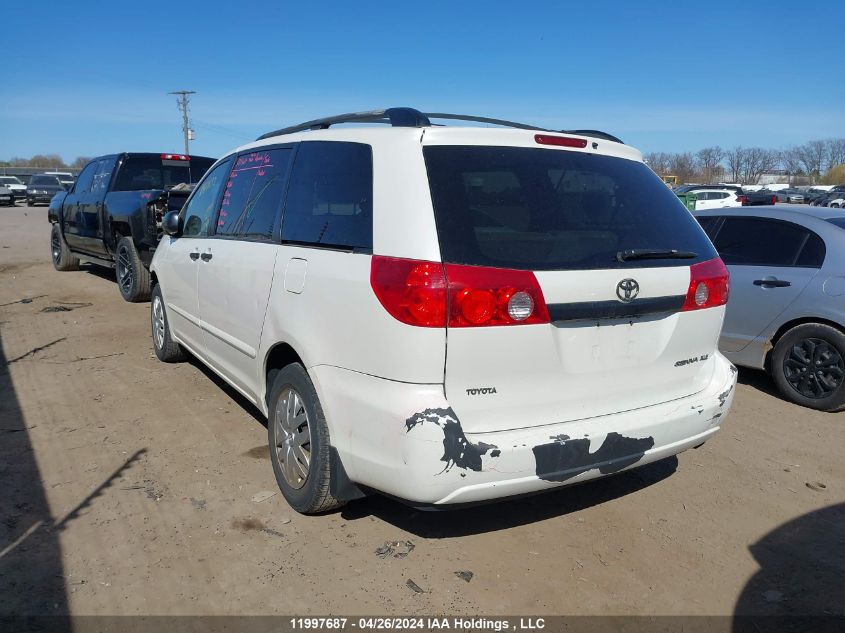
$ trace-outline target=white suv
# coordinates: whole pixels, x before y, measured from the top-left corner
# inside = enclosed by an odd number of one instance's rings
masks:
[[[400,108],[317,120],[269,134],[224,156],[209,170],[181,211],[164,216],[164,236],[152,262],[152,331],[157,357],[172,362],[189,350],[267,415],[272,467],[285,498],[299,512],[321,512],[373,489],[419,505],[473,502],[555,488],[646,464],[700,445],[718,430],[732,402],[737,370],[716,350],[728,294],[728,273],[707,237],[677,198],[642,161],[641,153],[598,131],[556,132],[515,124],[516,129],[431,126],[429,118],[506,122]],[[380,122],[388,125],[329,127],[344,122]]]

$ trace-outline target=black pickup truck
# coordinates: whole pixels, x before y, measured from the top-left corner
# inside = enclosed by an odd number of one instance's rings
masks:
[[[58,271],[76,270],[82,260],[114,267],[120,292],[125,300],[131,302],[148,300],[150,291],[149,265],[162,234],[161,221],[164,213],[181,208],[193,187],[216,160],[211,158],[176,154],[122,153],[95,158],[86,165],[69,191],[56,194],[49,203],[48,218],[51,224],[51,248],[53,265]]]

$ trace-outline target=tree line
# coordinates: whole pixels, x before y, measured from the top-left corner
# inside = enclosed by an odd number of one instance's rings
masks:
[[[756,184],[763,174],[776,170],[782,171],[785,179],[794,184],[840,184],[845,178],[845,137],[836,139],[814,140],[801,145],[782,150],[738,146],[731,149],[724,149],[719,146],[707,147],[696,152],[674,153],[656,152],[644,154],[645,161],[659,176],[676,175],[679,182],[709,183],[723,181]]]
[[[80,169],[91,160],[90,157],[82,156],[78,157],[69,164],[66,164],[59,154],[37,154],[29,158],[13,157],[6,161],[0,161],[0,167],[20,167],[49,168],[53,169],[60,168],[65,168]]]

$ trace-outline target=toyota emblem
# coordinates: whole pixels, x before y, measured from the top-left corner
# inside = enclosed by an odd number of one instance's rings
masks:
[[[639,285],[637,281],[630,278],[621,280],[617,285],[616,294],[619,300],[626,303],[633,301],[639,295]]]

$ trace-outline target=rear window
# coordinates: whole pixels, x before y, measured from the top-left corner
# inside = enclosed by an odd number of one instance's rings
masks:
[[[130,156],[125,159],[120,167],[113,191],[134,191],[152,189],[169,189],[181,183],[197,183],[214,162],[212,159],[193,157],[190,161],[164,160],[157,156]]]
[[[47,185],[60,186],[60,183],[57,177],[53,176],[34,175],[30,181],[30,185]]]
[[[460,146],[428,146],[424,151],[443,262],[534,270],[574,270],[688,265],[717,257],[713,245],[677,197],[644,163],[585,153],[535,148]],[[645,249],[691,251],[698,255],[693,259],[658,259],[617,261],[617,252],[630,249]]]

